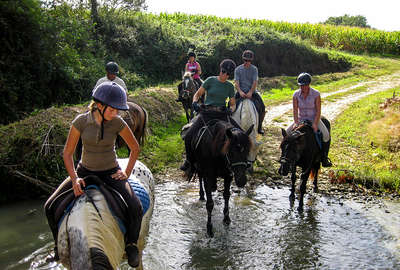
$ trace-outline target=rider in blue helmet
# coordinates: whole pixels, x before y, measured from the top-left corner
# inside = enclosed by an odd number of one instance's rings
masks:
[[[114,82],[103,82],[92,91],[93,102],[89,105],[90,111],[79,115],[73,120],[64,149],[63,157],[65,166],[69,176],[48,200],[45,205],[46,215],[56,243],[55,252],[55,259],[57,259],[57,236],[58,230],[53,207],[53,201],[72,192],[77,197],[83,194],[85,185],[85,176],[97,177],[103,182],[119,192],[124,199],[128,206],[127,226],[127,232],[125,236],[125,248],[130,266],[137,267],[139,263],[139,259],[137,243],[140,230],[143,211],[140,201],[131,189],[127,179],[131,174],[140,151],[138,143],[132,132],[124,120],[118,114],[118,110],[128,110],[126,93],[123,88]],[[115,148],[115,142],[118,135],[122,137],[131,150],[127,167],[123,171],[118,163]],[[83,148],[82,155],[78,165],[75,170],[73,156],[79,138],[82,138]]]

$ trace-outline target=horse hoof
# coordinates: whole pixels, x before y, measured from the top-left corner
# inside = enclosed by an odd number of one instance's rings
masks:
[[[299,205],[297,209],[298,211],[298,212],[302,213],[303,211],[303,205]]]
[[[207,233],[210,238],[214,237],[214,234],[212,225],[208,224],[207,225]]]
[[[224,225],[226,225],[226,226],[230,225],[231,221],[232,220],[228,217],[224,218],[223,221]]]

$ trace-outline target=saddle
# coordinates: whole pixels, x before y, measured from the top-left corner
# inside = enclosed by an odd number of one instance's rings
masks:
[[[320,150],[322,149],[322,133],[319,129],[317,132],[313,132],[315,136],[315,138]],[[304,125],[310,127],[312,130],[312,122],[309,120],[304,120],[299,123],[302,125]]]
[[[105,184],[97,177],[89,176],[84,178],[86,185],[86,189],[95,188],[99,190],[103,194],[110,209],[114,216],[119,222],[121,229],[121,231],[125,232],[125,229],[122,224],[127,225],[128,208],[127,204],[121,194],[117,191],[109,186]],[[54,200],[52,208],[53,208],[54,218],[58,226],[62,223],[63,219],[69,212],[72,209],[75,196],[72,189],[62,194]],[[143,216],[149,208],[150,204],[150,198],[147,192],[139,182],[128,179],[129,184],[136,195],[139,199],[143,209]]]

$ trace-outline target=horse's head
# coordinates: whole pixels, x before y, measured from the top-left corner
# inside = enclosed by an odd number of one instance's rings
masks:
[[[287,134],[283,128],[282,131],[283,139],[280,146],[281,150],[281,156],[279,161],[280,163],[279,174],[285,176],[289,173],[300,159],[305,148],[306,147],[305,132],[300,129],[302,128],[298,128]]]
[[[251,139],[250,141],[249,135],[254,127],[252,126],[245,132],[238,128],[230,128],[226,130],[226,135],[228,139],[226,143],[226,156],[229,168],[233,172],[236,185],[239,187],[244,187],[247,182],[246,171],[249,164],[248,159],[248,155],[252,146]]]
[[[182,93],[182,98],[190,98],[194,93],[196,89],[196,86],[194,80],[193,80],[191,72],[188,71],[183,74],[182,83],[183,90]]]

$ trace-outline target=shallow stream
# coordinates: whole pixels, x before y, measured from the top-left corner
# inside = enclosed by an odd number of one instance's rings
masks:
[[[223,199],[221,190],[214,194],[215,204],[213,215],[215,238],[207,238],[205,202],[198,201],[198,185],[194,183],[186,183],[169,181],[156,185],[156,203],[151,223],[150,232],[144,254],[144,267],[151,270],[172,269],[351,269],[400,269],[400,203],[392,202],[384,202],[374,205],[370,203],[336,199],[315,194],[306,194],[303,214],[297,211],[298,200],[292,208],[288,200],[289,192],[288,188],[271,188],[265,185],[259,185],[253,190],[242,190],[239,194],[234,186],[230,204],[230,215],[232,222],[228,228],[222,224]],[[44,261],[53,247],[50,233],[43,214],[41,201],[32,201],[0,208],[0,269],[65,269],[60,265],[53,263],[49,264]],[[120,269],[129,269],[128,265],[124,262]]]

